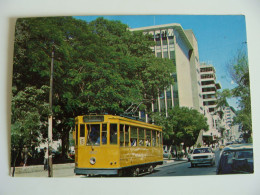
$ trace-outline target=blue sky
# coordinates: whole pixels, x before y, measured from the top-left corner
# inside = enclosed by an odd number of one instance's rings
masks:
[[[192,29],[198,42],[200,62],[208,62],[215,66],[217,77],[217,81],[221,83],[222,89],[231,89],[235,87],[231,79],[227,69],[227,63],[235,56],[237,51],[243,49],[247,51],[246,24],[245,17],[242,15],[128,15],[119,15],[117,16],[102,16],[103,17],[110,20],[118,20],[126,24],[131,28],[145,27],[146,26],[174,23],[178,23],[182,25],[183,29]],[[79,17],[75,17],[89,22],[101,16],[78,16]],[[236,109],[237,109],[236,99],[231,99],[227,102]]]

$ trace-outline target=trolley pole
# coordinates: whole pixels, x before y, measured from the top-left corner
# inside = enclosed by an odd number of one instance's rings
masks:
[[[48,118],[48,125],[49,123],[48,130],[48,163],[49,167],[48,168],[48,177],[53,177],[53,173],[52,158],[52,134],[53,124],[52,126],[53,120],[52,104],[53,88],[53,71],[54,53],[54,49],[53,47],[52,54],[51,65],[50,82],[50,89],[49,98],[50,114]]]

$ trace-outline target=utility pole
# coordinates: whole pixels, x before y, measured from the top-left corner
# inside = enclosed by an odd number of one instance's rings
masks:
[[[48,130],[48,162],[49,166],[48,171],[48,177],[53,177],[53,173],[52,158],[52,132],[53,124],[52,126],[53,120],[52,104],[53,88],[53,73],[54,55],[54,48],[53,46],[52,53],[51,65],[50,82],[50,89],[49,98],[50,114],[48,118],[48,125],[49,123]]]

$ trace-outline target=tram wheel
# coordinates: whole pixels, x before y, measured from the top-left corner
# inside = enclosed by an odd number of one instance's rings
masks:
[[[132,171],[132,176],[134,177],[138,177],[139,175],[140,169],[138,168],[134,168]]]
[[[148,168],[148,172],[151,173],[154,171],[154,167],[152,165]]]

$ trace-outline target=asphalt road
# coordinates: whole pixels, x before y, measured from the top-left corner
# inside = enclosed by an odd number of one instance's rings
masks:
[[[215,153],[215,164],[214,166],[206,165],[199,165],[195,167],[191,167],[191,166],[190,162],[187,162],[179,164],[174,164],[172,165],[155,168],[155,169],[154,173],[144,175],[144,177],[148,177],[165,176],[190,176],[209,175],[216,175],[216,168],[219,158],[220,151],[218,149]]]
[[[144,177],[148,177],[167,176],[186,176],[211,175],[216,175],[216,166],[202,165],[200,165],[196,167],[191,168],[190,163],[188,162],[187,162],[179,164],[166,166],[158,168],[155,169],[154,173],[145,175]]]

